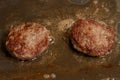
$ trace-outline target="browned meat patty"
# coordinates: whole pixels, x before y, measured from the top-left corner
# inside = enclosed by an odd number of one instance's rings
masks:
[[[91,56],[103,56],[107,54],[109,53],[107,52],[110,52],[112,47],[114,43],[114,39],[115,33],[114,29],[110,27],[105,24],[98,22],[95,21],[90,19],[81,19],[77,21],[73,24],[71,31],[71,40],[74,47],[76,49],[79,51]]]
[[[41,53],[45,51],[47,48],[49,44],[49,31],[44,27],[40,24],[36,23],[24,23],[20,24],[15,26],[16,27],[11,28],[6,40],[6,46],[11,55],[12,55],[17,58],[21,60],[25,60],[35,58],[37,56],[41,55]]]

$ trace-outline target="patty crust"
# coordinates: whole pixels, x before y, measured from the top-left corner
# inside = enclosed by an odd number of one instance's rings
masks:
[[[109,53],[110,52],[115,41],[114,40],[115,34],[115,30],[111,27],[110,27],[103,23],[90,19],[80,19],[76,21],[73,25],[71,29],[71,34],[70,34],[72,45],[73,43],[73,47],[79,51],[84,53],[90,56],[98,56],[100,57],[105,55]]]
[[[5,44],[7,49],[11,55],[21,60],[25,60],[32,59],[40,55],[48,48],[49,42],[49,37],[50,33],[45,27],[38,23],[30,22],[26,22],[28,23],[22,23],[17,25],[13,27],[9,30],[9,33],[7,37],[6,42]]]

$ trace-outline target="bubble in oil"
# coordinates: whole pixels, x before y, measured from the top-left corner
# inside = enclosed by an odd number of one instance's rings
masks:
[[[102,80],[120,80],[117,78],[111,78],[110,77],[101,79]]]
[[[49,39],[50,44],[54,44],[55,42],[55,38],[52,36],[50,36]]]

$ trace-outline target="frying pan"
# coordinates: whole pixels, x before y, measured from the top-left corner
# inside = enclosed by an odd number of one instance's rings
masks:
[[[52,80],[120,80],[120,0],[0,0],[0,80]],[[116,40],[114,48],[112,50],[111,54],[101,58],[94,57],[90,57],[78,52],[73,49],[71,44],[69,40],[69,35],[68,31],[73,22],[81,18],[91,18],[99,21],[103,21],[104,22],[110,26],[115,28],[116,29],[116,33],[115,40]],[[18,24],[24,22],[35,22],[40,23],[45,26],[49,31],[50,29],[51,35],[53,40],[48,49],[43,55],[38,57],[37,59],[28,61],[21,61],[17,60],[10,56],[4,46],[4,41],[7,33],[10,26]]]

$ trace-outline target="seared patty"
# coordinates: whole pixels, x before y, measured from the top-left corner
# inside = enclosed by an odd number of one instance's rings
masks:
[[[91,56],[103,56],[107,54],[109,52],[110,52],[112,47],[114,43],[114,40],[115,32],[113,28],[108,26],[105,24],[98,22],[94,20],[88,19],[81,19],[77,21],[73,24],[71,31],[71,40],[74,47],[76,49],[79,51]]]
[[[7,37],[6,42],[6,47],[10,53],[12,55],[17,58],[21,60],[25,60],[35,58],[37,56],[41,55],[41,53],[43,53],[47,48],[49,44],[49,31],[44,27],[40,24],[36,23],[23,23],[21,24],[14,26],[16,27],[11,28]]]

